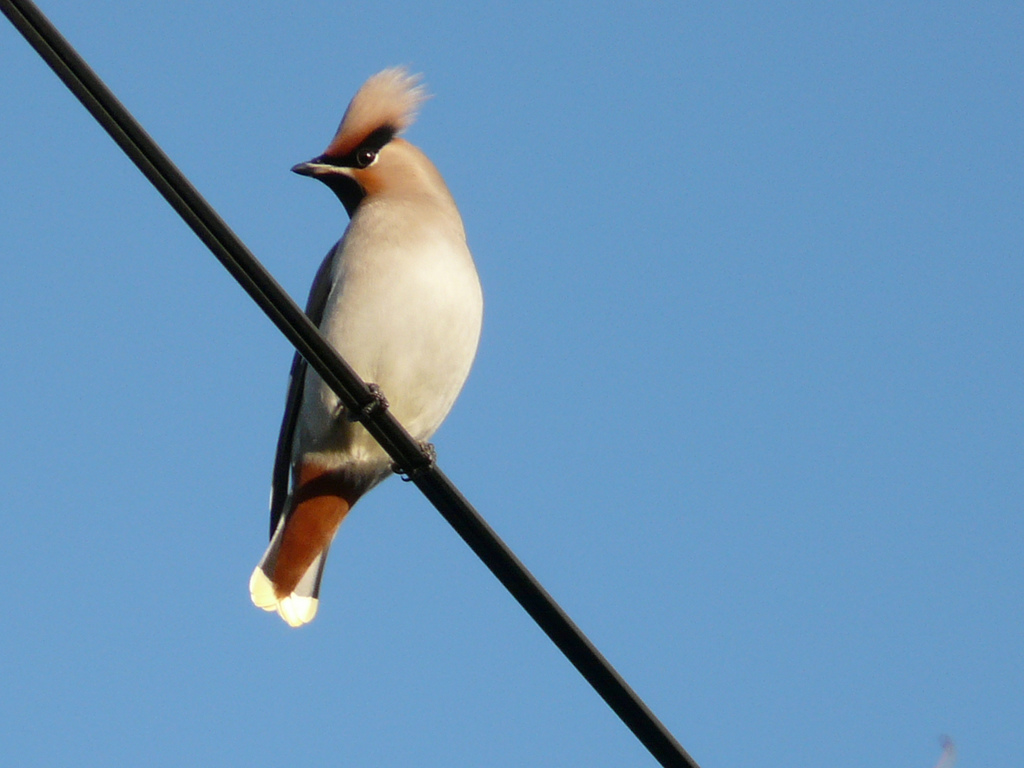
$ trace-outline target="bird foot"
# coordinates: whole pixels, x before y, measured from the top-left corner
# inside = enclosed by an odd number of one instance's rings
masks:
[[[367,386],[372,398],[357,411],[349,412],[348,417],[349,421],[356,422],[363,422],[370,418],[379,411],[385,410],[389,407],[389,403],[382,390],[376,383],[368,383]]]
[[[402,480],[406,482],[412,481],[416,476],[435,464],[437,456],[436,447],[431,443],[423,441],[419,443],[420,448],[423,455],[424,462],[415,467],[411,470],[407,471],[396,463],[392,463],[392,471],[396,474],[400,475]]]

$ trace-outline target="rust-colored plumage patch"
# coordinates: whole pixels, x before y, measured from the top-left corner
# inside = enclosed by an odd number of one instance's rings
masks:
[[[293,496],[293,506],[285,524],[285,529],[272,576],[275,594],[280,599],[291,594],[316,557],[330,544],[338,528],[358,497],[341,473],[329,471],[315,464],[304,464],[299,469],[299,478]]]
[[[419,106],[428,97],[418,75],[411,75],[403,66],[385,70],[369,78],[353,98],[348,107],[337,132],[324,154],[333,157],[343,157],[356,148],[366,137],[379,128],[390,127],[397,134],[409,127],[414,121]]]

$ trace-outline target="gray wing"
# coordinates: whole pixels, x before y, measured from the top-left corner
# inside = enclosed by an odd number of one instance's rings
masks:
[[[308,365],[305,359],[296,352],[291,367],[285,409],[279,434],[272,478],[270,509],[270,535],[272,539],[284,512],[290,489],[292,450],[296,426],[298,422]],[[340,250],[340,242],[328,254],[320,265],[308,297],[306,314],[319,328],[331,287],[331,270],[335,256]]]

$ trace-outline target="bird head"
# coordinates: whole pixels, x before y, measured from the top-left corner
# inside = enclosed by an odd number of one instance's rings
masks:
[[[418,107],[428,97],[418,75],[411,75],[402,66],[382,71],[367,80],[350,102],[335,136],[323,154],[291,168],[296,173],[316,178],[326,184],[339,198],[351,217],[365,197],[411,187],[439,185],[447,192],[435,168],[419,150],[397,136],[414,122]]]

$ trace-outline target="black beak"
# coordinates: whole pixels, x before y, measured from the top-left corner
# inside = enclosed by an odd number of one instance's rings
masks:
[[[292,172],[305,176],[313,177],[317,175],[317,171],[322,167],[319,157],[306,162],[300,163],[292,167]]]

